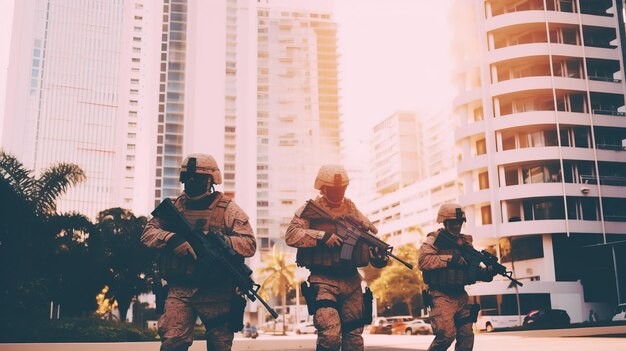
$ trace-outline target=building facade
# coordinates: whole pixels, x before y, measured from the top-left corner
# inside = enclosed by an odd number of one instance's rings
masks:
[[[71,189],[58,201],[59,211],[79,211],[93,218],[101,211],[116,204],[116,190],[113,185],[120,180],[115,172],[122,165],[118,128],[122,121],[120,105],[132,92],[127,89],[120,90],[120,74],[124,26],[124,1],[75,1],[67,0],[45,1],[31,1],[14,2],[13,24],[6,84],[2,146],[5,151],[14,155],[38,176],[43,170],[60,162],[70,162],[79,165],[88,177],[86,181]]]
[[[459,94],[454,103],[460,126],[456,132],[456,140],[463,153],[457,170],[464,183],[464,194],[460,200],[468,215],[468,229],[478,244],[499,255],[500,259],[524,284],[517,297],[506,281],[474,285],[470,290],[488,314],[525,314],[536,308],[561,308],[567,310],[573,323],[584,321],[591,308],[606,317],[612,307],[626,297],[626,278],[623,269],[626,258],[625,245],[617,243],[626,239],[626,133],[623,39],[620,29],[621,5],[612,0],[591,1],[587,0],[556,1],[530,0],[480,0],[472,3],[460,2],[456,8],[460,31],[456,42],[465,53],[459,62],[458,79]]]
[[[455,121],[450,111],[442,111],[424,118],[419,118],[415,112],[397,112],[373,127],[370,140],[370,172],[375,176],[370,178],[371,187],[377,190],[362,196],[363,211],[377,228],[381,238],[395,247],[411,243],[419,247],[427,233],[440,227],[436,222],[438,208],[444,203],[457,201],[463,188],[456,172],[456,158],[457,154],[451,130],[454,130]],[[380,179],[392,179],[393,182],[382,183]]]
[[[258,45],[256,133],[257,148],[256,177],[257,238],[260,250],[265,253],[274,245],[284,246],[284,234],[297,208],[318,193],[312,186],[320,165],[327,163],[340,163],[339,136],[340,124],[339,119],[337,25],[333,20],[332,1],[308,1],[260,0],[257,11]]]

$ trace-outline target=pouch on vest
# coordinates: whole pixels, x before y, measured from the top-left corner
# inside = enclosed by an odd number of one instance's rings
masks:
[[[363,325],[367,325],[372,323],[373,317],[373,296],[372,292],[369,287],[365,287],[365,291],[363,294],[363,314],[362,321]]]
[[[243,330],[244,312],[247,301],[242,295],[236,294],[233,298],[231,302],[231,306],[230,311],[228,317],[228,327],[231,332],[237,332]]]
[[[316,303],[317,293],[316,288],[310,285],[306,281],[301,283],[300,288],[301,286],[301,291],[307,305],[307,310],[309,315],[314,315],[316,310]]]

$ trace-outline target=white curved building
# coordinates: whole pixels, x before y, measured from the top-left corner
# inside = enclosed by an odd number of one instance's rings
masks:
[[[463,153],[457,169],[465,187],[461,201],[468,215],[468,231],[480,245],[496,253],[524,284],[519,291],[521,316],[533,308],[566,308],[573,322],[582,322],[592,308],[606,318],[614,305],[626,299],[626,269],[626,234],[626,127],[623,43],[619,23],[623,24],[621,0],[476,0],[459,2],[456,9],[460,32],[456,38],[462,59],[457,73],[460,93],[455,100],[455,111],[460,119],[460,127],[456,132],[456,140]],[[471,295],[478,296],[484,313],[518,315],[515,292],[505,280],[489,284],[478,284],[470,289]]]

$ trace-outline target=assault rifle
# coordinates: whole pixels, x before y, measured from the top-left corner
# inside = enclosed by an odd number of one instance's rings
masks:
[[[438,247],[459,248],[463,257],[470,265],[478,266],[482,262],[489,269],[498,274],[507,278],[519,286],[524,286],[521,282],[512,277],[512,272],[507,270],[505,266],[499,263],[497,257],[496,257],[484,250],[478,251],[463,241],[446,230],[441,230],[438,235],[434,244]]]
[[[378,248],[384,255],[395,259],[410,269],[413,269],[413,265],[399,258],[392,253],[393,247],[378,238],[374,235],[370,233],[368,228],[364,228],[363,222],[353,216],[343,216],[335,218],[325,210],[319,206],[312,200],[308,200],[302,212],[301,216],[311,219],[326,219],[336,226],[336,233],[342,240],[341,254],[340,257],[343,260],[351,260],[354,247],[360,241],[366,244],[371,248]]]
[[[243,261],[241,256],[234,251],[224,240],[216,230],[211,228],[206,235],[200,228],[194,229],[179,210],[175,207],[171,199],[167,198],[152,212],[153,216],[161,219],[167,222],[169,230],[181,235],[189,242],[197,256],[197,267],[203,270],[210,271],[214,270],[218,267],[225,270],[226,275],[232,278],[235,284],[244,295],[252,301],[258,300],[276,320],[278,316],[277,312],[270,307],[258,294],[261,285],[255,283],[250,276],[253,272]]]

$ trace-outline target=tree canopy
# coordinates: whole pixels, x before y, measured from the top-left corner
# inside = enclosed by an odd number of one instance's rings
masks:
[[[383,310],[396,304],[405,304],[408,314],[413,315],[414,311],[414,307],[421,305],[421,292],[424,286],[421,272],[417,269],[410,270],[398,262],[391,260],[389,264],[383,268],[381,274],[370,286],[377,300],[379,308]],[[408,244],[398,248],[397,256],[408,262],[416,263],[418,256],[418,250],[414,244]]]

